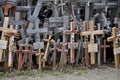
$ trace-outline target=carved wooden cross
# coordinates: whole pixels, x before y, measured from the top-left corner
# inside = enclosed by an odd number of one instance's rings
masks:
[[[91,52],[90,56],[91,54],[91,64],[95,64],[95,57],[96,59],[95,54],[96,50],[97,52],[97,48],[96,44],[94,44],[94,35],[100,35],[104,34],[104,31],[102,30],[94,30],[94,22],[95,21],[91,20],[89,22],[90,31],[87,31],[81,32],[82,37],[83,36],[90,35],[90,44],[93,44],[95,47],[96,45],[96,48],[94,52]],[[91,47],[87,48],[89,49]],[[89,51],[90,50],[88,50],[88,51]]]
[[[120,35],[117,35],[116,33],[117,29],[118,28],[114,27],[112,29],[112,36],[107,38],[107,40],[108,42],[113,41],[114,54],[115,67],[118,68],[120,67],[119,64],[120,66],[119,58],[119,56],[120,58],[119,53],[120,55],[118,45],[116,42],[117,37],[120,37]],[[117,50],[117,48],[118,48],[118,49]]]
[[[70,30],[65,30],[64,29],[63,34],[70,34],[70,42],[71,46],[70,53],[70,61],[71,63],[75,63],[75,58],[74,60],[75,54],[75,50],[76,49],[72,48],[72,44],[73,46],[76,45],[75,40],[75,34],[80,34],[79,30],[75,30],[75,24],[76,23],[72,22],[70,24]]]
[[[110,45],[106,45],[106,40],[104,40],[104,45],[99,46],[102,48],[103,48],[104,52],[103,55],[104,53],[104,63],[106,63],[106,48],[110,47]]]

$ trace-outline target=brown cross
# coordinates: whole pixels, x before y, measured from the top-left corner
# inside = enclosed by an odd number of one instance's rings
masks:
[[[19,50],[16,50],[15,53],[18,53],[18,70],[21,70],[23,67],[26,62],[27,64],[27,68],[30,70],[32,66],[32,55],[36,53],[36,51],[33,51],[33,49],[32,45],[28,44],[28,40],[29,38],[26,39],[26,44],[19,44]],[[25,48],[25,49],[24,50],[24,48]]]
[[[53,51],[53,56],[52,54],[53,62],[53,69],[56,65],[56,54],[60,46],[60,39],[58,39],[57,42],[52,43],[54,44],[54,47],[49,50]]]
[[[120,37],[120,35],[117,35],[116,33],[117,29],[118,28],[114,27],[112,29],[112,36],[107,38],[107,40],[108,42],[113,41],[113,47],[114,49],[118,47],[118,44],[116,44],[116,38],[119,37]],[[120,64],[119,59],[120,56],[117,54],[114,55],[115,67],[118,68],[120,67],[119,64]]]
[[[94,30],[94,21],[92,20],[90,20],[89,23],[90,30],[89,31],[85,31],[81,32],[82,37],[83,36],[90,35],[90,43],[93,44],[94,44],[94,35],[100,35],[104,34],[104,31],[102,30]],[[95,64],[95,60],[96,56],[95,58],[95,53],[91,53],[90,56],[91,54],[91,64]]]
[[[99,46],[102,48],[103,48],[104,52],[104,63],[106,63],[106,48],[110,47],[110,45],[106,45],[106,40],[104,40],[104,45]]]
[[[65,64],[67,63],[67,56],[68,50],[66,48],[66,44],[67,46],[66,41],[65,35],[63,35],[63,42],[59,44],[63,45],[62,46],[62,48],[57,50],[59,51],[57,52],[61,52],[60,63],[60,67],[61,67]]]
[[[70,43],[73,44],[75,43],[75,34],[80,34],[79,30],[75,30],[75,24],[76,23],[72,22],[70,24],[70,30],[65,30],[64,29],[63,34],[70,34]],[[74,60],[75,54],[75,49],[70,49],[70,62],[73,63],[75,62],[75,58]]]

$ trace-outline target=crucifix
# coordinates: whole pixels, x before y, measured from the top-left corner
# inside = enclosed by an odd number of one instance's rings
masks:
[[[110,47],[110,45],[106,45],[106,40],[104,40],[104,45],[99,46],[102,48],[103,48],[104,61],[105,64],[106,62],[106,48]]]
[[[70,46],[70,63],[75,63],[75,49],[73,49],[79,45],[75,42],[75,34],[80,34],[79,30],[75,30],[75,24],[76,23],[72,22],[70,24],[70,30],[65,30],[64,29],[63,34],[70,34],[70,42],[68,46]]]
[[[91,56],[90,55],[91,60],[91,64],[95,64],[95,60],[96,56],[95,58],[95,53],[98,52],[98,48],[97,44],[94,43],[94,35],[100,35],[104,34],[104,31],[102,30],[94,30],[94,22],[95,21],[91,20],[89,22],[90,31],[87,31],[81,32],[82,37],[83,36],[90,35],[90,44],[88,44],[88,52],[89,52]],[[93,47],[93,48],[92,49],[92,47]]]
[[[120,67],[119,64],[120,66],[119,57],[120,51],[118,45],[118,43],[116,41],[117,37],[118,37],[120,36],[116,34],[117,29],[118,28],[114,27],[112,29],[112,36],[107,38],[107,40],[108,42],[113,41],[114,54],[115,67],[118,68]]]

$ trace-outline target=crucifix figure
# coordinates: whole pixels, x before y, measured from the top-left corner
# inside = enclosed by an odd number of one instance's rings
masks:
[[[104,63],[106,63],[106,48],[110,47],[110,45],[106,45],[106,40],[104,40],[104,45],[99,46],[104,49],[103,50],[104,52],[103,51],[104,59]]]
[[[70,48],[71,46],[70,51],[70,63],[75,63],[75,49],[71,47],[74,47],[76,45],[75,40],[75,34],[80,34],[79,30],[75,30],[75,24],[76,23],[72,22],[70,24],[70,30],[65,30],[64,29],[63,34],[70,34]]]

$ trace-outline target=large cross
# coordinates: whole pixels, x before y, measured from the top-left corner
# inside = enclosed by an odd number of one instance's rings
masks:
[[[89,22],[90,31],[87,31],[81,32],[81,35],[84,36],[90,35],[90,43],[93,44],[94,44],[94,35],[100,35],[104,34],[104,31],[102,30],[94,30],[94,22],[95,21],[91,20]],[[95,64],[95,57],[96,59],[95,54],[93,51],[91,54],[91,64]]]
[[[118,45],[116,42],[117,37],[118,37],[120,36],[116,34],[117,29],[118,28],[114,27],[112,29],[112,36],[107,38],[107,40],[108,42],[113,41],[113,46],[114,50],[116,49],[117,49]],[[116,53],[115,55],[115,50],[114,52],[114,55],[115,67],[118,68],[120,67],[119,64],[120,64],[119,59],[120,55],[119,57],[119,53]],[[118,49],[118,51],[119,51],[119,50]]]
[[[4,20],[3,27],[0,27],[0,31],[2,32],[1,36],[1,40],[5,40],[5,33],[17,33],[17,30],[8,28],[9,18],[10,17],[5,17]],[[0,63],[2,59],[2,57],[3,50],[1,50],[0,48]]]
[[[70,24],[70,30],[65,30],[64,29],[63,34],[70,34],[70,44],[75,45],[76,44],[75,41],[75,34],[80,34],[79,30],[75,30],[75,24],[76,23],[72,22]],[[70,50],[70,61],[71,63],[75,63],[75,57],[74,59],[75,55],[75,50],[76,49],[72,48]]]
[[[104,45],[99,46],[102,48],[103,48],[104,52],[103,55],[104,53],[104,63],[106,63],[106,48],[110,47],[110,45],[106,45],[106,40],[104,40]]]

